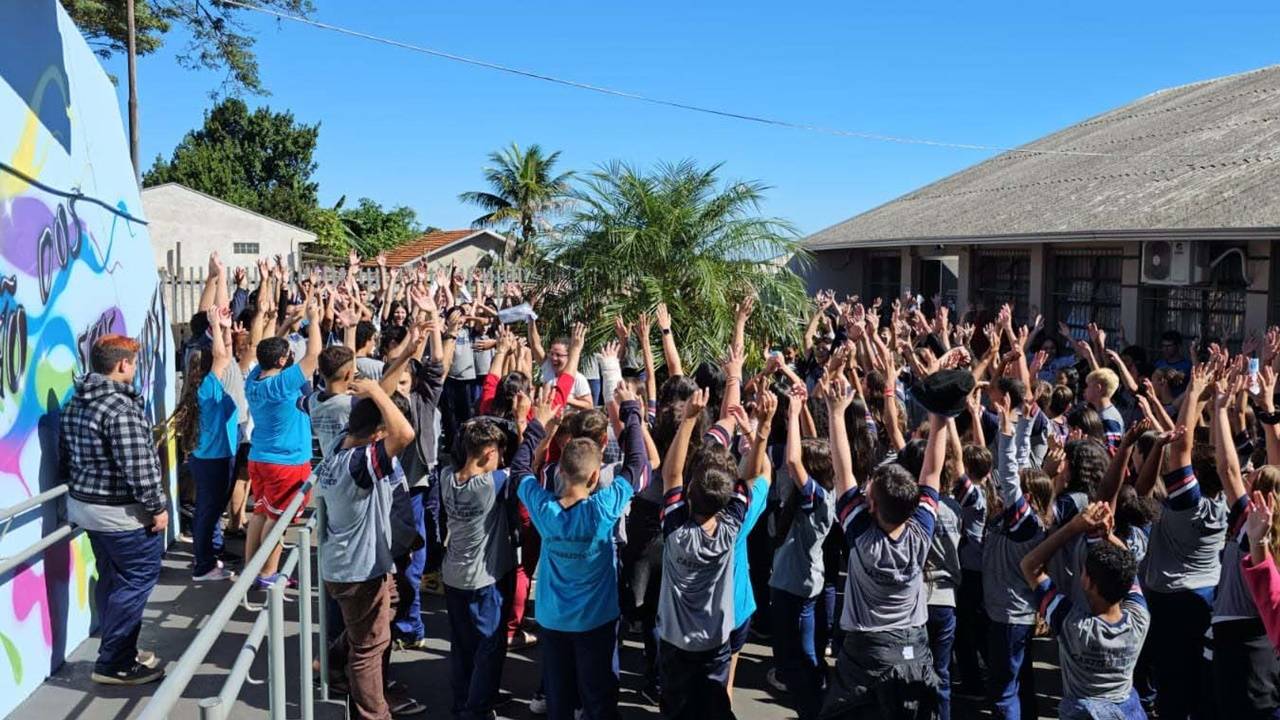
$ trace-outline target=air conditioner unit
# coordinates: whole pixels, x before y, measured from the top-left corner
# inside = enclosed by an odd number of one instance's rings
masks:
[[[1195,243],[1184,241],[1146,241],[1142,243],[1141,268],[1141,280],[1144,285],[1187,285],[1199,282],[1202,278],[1203,269],[1198,261]]]

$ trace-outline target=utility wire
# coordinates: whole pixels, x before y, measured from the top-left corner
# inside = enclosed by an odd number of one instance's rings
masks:
[[[1184,161],[1189,159],[1215,157],[1236,157],[1233,155],[1135,153],[1131,154],[1069,150],[1032,149],[968,143],[959,143],[928,139],[840,129],[700,106],[552,76],[533,71],[469,57],[343,27],[235,0],[219,0],[220,4],[233,6],[330,31],[477,67],[611,96],[663,106],[766,125],[873,141],[990,152],[1117,158],[1148,158]]]

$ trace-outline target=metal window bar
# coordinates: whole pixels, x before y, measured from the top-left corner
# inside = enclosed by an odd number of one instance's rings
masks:
[[[1149,349],[1158,348],[1161,333],[1167,330],[1178,330],[1184,337],[1201,340],[1213,338],[1233,348],[1238,348],[1245,335],[1245,310],[1247,294],[1244,288],[1226,287],[1162,287],[1147,289],[1143,297],[1147,315],[1152,321],[1146,334]]]
[[[245,562],[241,575],[214,610],[143,709],[138,720],[161,720],[168,717],[215,642],[220,637],[274,548],[289,527],[288,522],[278,522],[257,552]],[[219,694],[200,701],[201,720],[222,720],[226,718],[247,676],[263,636],[268,636],[270,702],[269,713],[272,720],[283,720],[286,711],[284,662],[283,579],[270,589],[268,604],[259,610],[259,615]],[[312,696],[314,681],[311,674],[310,662],[313,627],[309,610],[302,612],[300,608],[312,602],[311,572],[309,567],[299,571],[299,630],[300,656],[303,660],[300,693],[303,720],[312,720],[313,704],[307,700]],[[321,512],[316,512],[299,530],[299,542],[290,552],[281,567],[281,574],[287,577],[302,565],[310,562],[311,534],[318,527],[322,533]],[[293,517],[299,510],[313,481],[307,480],[285,509],[280,517]],[[320,676],[327,679],[327,653],[322,650]],[[322,648],[327,641],[325,627],[319,629]],[[325,601],[321,577],[319,599],[322,608]]]
[[[977,296],[985,307],[985,317],[993,317],[1003,303],[1009,303],[1013,306],[1015,324],[1028,324],[1030,280],[1030,255],[1024,252],[1012,251],[984,251],[976,254],[974,261],[975,269],[973,273]]]
[[[1117,337],[1122,328],[1121,297],[1122,266],[1123,258],[1120,252],[1103,250],[1098,251],[1062,251],[1055,253],[1053,274],[1055,287],[1052,293],[1054,320],[1063,322],[1070,328],[1073,339],[1085,339],[1088,323],[1096,323],[1112,337]]]
[[[0,559],[0,576],[6,575],[13,570],[29,562],[54,545],[80,532],[80,528],[73,524],[64,522],[39,540],[14,554]],[[69,488],[66,484],[55,487],[0,510],[0,523],[4,523],[0,531],[0,540],[6,535],[14,519],[19,516],[36,508],[57,500],[68,492]]]

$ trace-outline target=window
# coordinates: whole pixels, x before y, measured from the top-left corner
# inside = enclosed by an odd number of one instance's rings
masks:
[[[896,251],[890,254],[876,254],[869,257],[865,266],[865,276],[863,302],[869,305],[876,298],[884,298],[887,303],[901,293],[901,254]]]
[[[1086,328],[1089,323],[1095,323],[1113,337],[1118,337],[1122,327],[1121,306],[1121,293],[1123,254],[1120,249],[1058,249],[1053,256],[1053,268],[1050,281],[1054,284],[1045,323],[1051,327],[1053,323],[1062,322],[1068,326],[1074,339],[1087,338]]]
[[[256,242],[235,242],[233,245],[233,253],[238,254],[256,255],[260,254],[260,244]]]
[[[1205,287],[1167,286],[1148,286],[1142,288],[1142,316],[1148,319],[1144,334],[1148,351],[1158,353],[1160,336],[1166,330],[1178,330],[1187,341],[1209,339],[1225,342],[1230,348],[1237,349],[1244,338],[1245,311],[1247,292],[1245,288],[1231,285],[1217,285]]]
[[[1003,303],[1013,303],[1015,324],[1029,324],[1030,255],[1027,251],[997,250],[986,249],[974,253],[971,262],[972,295],[980,324],[990,322]]]

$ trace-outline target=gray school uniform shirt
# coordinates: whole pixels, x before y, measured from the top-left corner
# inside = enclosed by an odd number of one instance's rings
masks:
[[[694,521],[686,504],[682,486],[665,492],[662,511],[663,544],[661,584],[658,609],[658,634],[660,639],[682,650],[696,652],[715,649],[727,643],[734,626],[733,549],[750,503],[750,487],[740,480],[735,486],[735,496],[718,515],[715,529],[710,535]]]
[[[1145,600],[1135,579],[1129,593],[1121,603],[1122,617],[1114,624],[1090,613],[1087,605],[1075,603],[1047,578],[1035,590],[1037,606],[1044,608],[1045,620],[1057,637],[1064,699],[1086,699],[1120,703],[1129,699],[1132,688],[1133,673],[1150,624],[1150,616]]]
[[[966,476],[962,476],[953,493],[953,498],[961,505],[960,517],[961,537],[959,547],[960,564],[963,571],[981,572],[984,535],[985,531],[987,507],[987,499],[983,488]]]
[[[306,409],[311,418],[312,431],[318,441],[322,459],[327,458],[333,450],[335,442],[346,430],[354,402],[354,396],[343,394],[331,394],[325,391],[316,391],[307,397],[305,404]]]
[[[316,494],[325,502],[326,518],[325,541],[321,559],[321,567],[325,581],[353,583],[381,577],[392,571],[394,564],[391,543],[392,536],[390,516],[394,490],[405,483],[398,461],[387,453],[382,440],[372,444],[346,449],[338,449],[324,459],[316,469]]]
[[[373,357],[365,356],[355,357],[355,363],[357,375],[364,378],[380,381],[383,377],[385,366],[383,361]]]
[[[959,547],[962,537],[961,520],[962,506],[950,496],[940,496],[937,511],[937,517],[925,568],[927,588],[927,604],[935,606],[956,607],[956,590],[961,580],[961,567]]]
[[[984,539],[982,564],[984,606],[991,621],[1006,624],[1035,625],[1036,608],[1034,594],[1025,581],[1020,568],[1021,559],[1045,537],[1045,529],[1040,518],[1031,507],[1021,491],[1019,469],[1028,461],[1031,420],[1022,416],[1016,423],[1013,436],[998,433],[996,460],[993,479],[1003,507],[1002,513],[988,522]]]
[[[1221,552],[1227,531],[1227,509],[1222,496],[1204,497],[1191,466],[1185,466],[1164,475],[1167,494],[1161,515],[1152,527],[1144,585],[1149,591],[1170,592],[1211,588],[1218,585],[1222,566]]]
[[[895,540],[888,536],[876,522],[869,509],[863,487],[859,486],[846,492],[837,503],[837,513],[849,554],[844,606],[840,621],[841,629],[851,632],[875,632],[923,627],[927,620],[927,593],[924,568],[931,544],[938,512],[939,496],[935,489],[921,486],[919,504]]]
[[[1222,553],[1221,576],[1215,599],[1212,619],[1214,623],[1233,620],[1259,618],[1259,613],[1243,577],[1242,560],[1249,555],[1248,538],[1244,531],[1244,523],[1247,516],[1248,496],[1241,496],[1231,508],[1228,515],[1228,538]]]
[[[444,473],[441,488],[441,500],[447,519],[448,537],[441,569],[442,583],[455,589],[474,590],[492,585],[514,567],[514,552],[509,534],[508,509],[508,474],[500,469],[460,481],[453,470]]]
[[[784,503],[795,503],[792,520],[783,541],[774,551],[769,586],[802,598],[812,598],[820,593],[824,585],[823,543],[834,522],[835,514],[835,496],[820,486],[812,477],[805,479],[804,488],[798,488],[789,478],[778,483]]]

